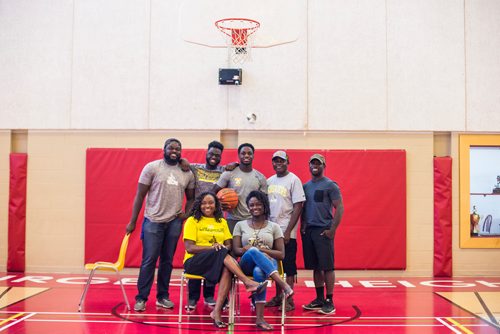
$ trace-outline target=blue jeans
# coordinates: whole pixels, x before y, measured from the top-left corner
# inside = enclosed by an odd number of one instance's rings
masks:
[[[157,299],[169,298],[169,286],[173,264],[173,259],[177,244],[182,228],[182,220],[177,218],[167,223],[154,223],[145,217],[142,226],[141,236],[143,247],[142,260],[137,284],[138,292],[135,300],[142,300],[147,301],[153,284],[156,264],[159,258],[157,285]]]
[[[277,271],[277,261],[268,257],[258,249],[256,247],[252,247],[245,252],[241,258],[239,263],[242,270],[245,274],[253,276],[254,281],[260,282],[264,282],[272,273]],[[255,302],[266,302],[266,288],[260,293],[255,295],[254,298]]]

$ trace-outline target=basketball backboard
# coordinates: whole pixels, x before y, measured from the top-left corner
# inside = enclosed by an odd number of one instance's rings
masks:
[[[297,0],[183,0],[180,7],[179,16],[179,29],[181,37],[184,41],[209,47],[218,47],[223,48],[227,47],[224,38],[215,25],[216,21],[228,18],[245,18],[258,21],[260,26],[254,37],[253,48],[265,48],[293,42],[298,39],[300,29],[299,24],[301,15],[307,15],[303,7],[303,1]]]

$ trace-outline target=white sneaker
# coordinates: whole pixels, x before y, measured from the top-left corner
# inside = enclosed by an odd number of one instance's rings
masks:
[[[156,306],[161,307],[168,309],[172,309],[174,307],[174,303],[168,299],[167,298],[163,298],[156,301]]]
[[[137,300],[134,306],[134,311],[138,312],[142,312],[145,311],[146,307],[146,302],[143,300]]]

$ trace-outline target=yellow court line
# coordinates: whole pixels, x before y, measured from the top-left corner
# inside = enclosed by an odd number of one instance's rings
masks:
[[[12,316],[0,322],[0,326],[18,317],[25,315],[26,313],[22,312],[24,313],[19,313]]]
[[[468,334],[474,334],[473,332],[469,330],[453,319],[451,318],[446,318],[448,321],[452,323],[459,328],[459,329]]]

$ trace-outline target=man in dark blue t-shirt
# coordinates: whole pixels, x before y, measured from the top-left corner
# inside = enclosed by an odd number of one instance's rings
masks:
[[[302,307],[307,310],[316,310],[323,314],[331,314],[335,312],[335,307],[333,301],[333,291],[335,278],[334,269],[334,239],[337,227],[340,223],[344,209],[342,198],[338,185],[330,179],[324,176],[325,158],[319,154],[314,154],[309,161],[309,167],[312,179],[304,185],[306,200],[303,208],[301,229],[303,244],[303,252],[305,268],[313,270],[313,276],[316,292],[316,299]],[[324,292],[326,282],[326,300]],[[332,212],[335,207],[335,213]]]

